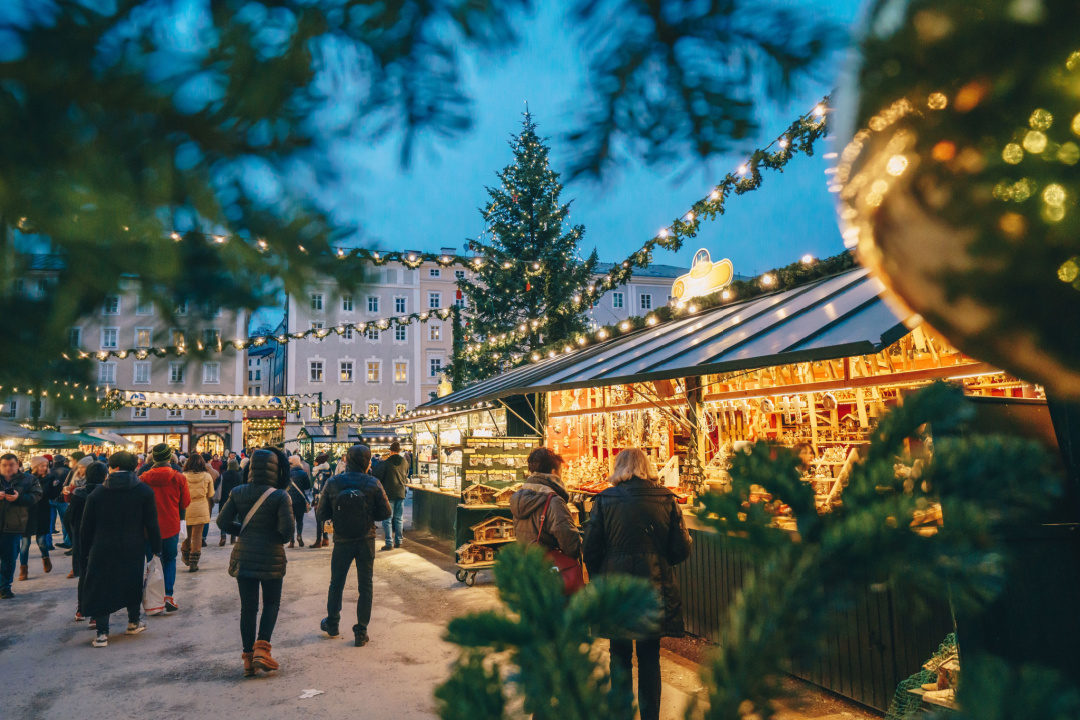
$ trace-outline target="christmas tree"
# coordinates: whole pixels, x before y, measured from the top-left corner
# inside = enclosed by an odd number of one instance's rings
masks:
[[[475,277],[457,282],[468,303],[464,347],[498,341],[500,348],[480,355],[475,361],[464,362],[460,351],[455,354],[451,374],[455,384],[489,377],[505,370],[514,360],[553,339],[570,338],[586,330],[586,321],[573,297],[585,291],[595,271],[597,260],[595,251],[583,262],[578,255],[578,246],[585,230],[581,224],[564,229],[569,213],[570,203],[560,204],[561,189],[560,174],[551,169],[548,158],[549,148],[536,132],[536,124],[526,110],[520,134],[510,140],[515,162],[497,173],[502,185],[487,188],[491,201],[481,212],[491,236],[489,242],[469,241],[470,249],[479,255],[474,265]]]

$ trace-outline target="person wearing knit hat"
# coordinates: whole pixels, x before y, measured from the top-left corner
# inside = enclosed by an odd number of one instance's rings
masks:
[[[28,521],[20,543],[20,563],[19,580],[24,581],[28,579],[28,563],[31,538],[35,538],[40,551],[44,572],[49,573],[52,569],[52,563],[49,556],[48,537],[48,527],[51,509],[47,495],[43,492],[39,499],[29,510]],[[43,456],[33,456],[29,461],[30,473],[37,479],[40,486],[44,489],[45,483],[45,478],[49,470],[49,461]]]
[[[171,447],[163,443],[154,446],[151,451],[153,465],[141,473],[140,480],[154,490],[161,544],[161,560],[165,583],[165,601],[166,611],[170,613],[178,610],[178,606],[174,598],[174,590],[181,515],[181,511],[189,507],[191,503],[189,487],[185,475],[171,465],[174,455]]]

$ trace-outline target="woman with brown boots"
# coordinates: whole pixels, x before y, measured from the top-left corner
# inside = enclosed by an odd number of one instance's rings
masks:
[[[190,504],[186,510],[187,536],[181,545],[181,556],[183,561],[189,568],[189,572],[197,572],[201,554],[203,535],[203,527],[210,522],[214,490],[213,476],[208,472],[204,458],[198,453],[192,453],[183,467],[183,473],[187,480],[190,497]]]
[[[270,640],[278,615],[287,560],[283,545],[292,541],[295,527],[290,497],[286,489],[289,485],[289,468],[285,454],[274,448],[255,450],[244,470],[246,482],[234,488],[218,514],[217,523],[223,533],[239,536],[230,556],[229,574],[237,579],[241,603],[240,626],[243,649],[244,677],[254,676],[259,669],[265,672],[277,670],[280,665],[272,658]],[[256,631],[260,588],[263,600],[263,612]]]

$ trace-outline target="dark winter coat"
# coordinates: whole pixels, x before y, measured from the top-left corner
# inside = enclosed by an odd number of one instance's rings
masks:
[[[678,637],[684,634],[680,589],[672,567],[687,559],[690,553],[691,539],[675,497],[669,489],[635,477],[603,491],[596,497],[587,528],[583,554],[590,577],[612,574],[628,575],[648,579],[660,594],[662,615],[656,636]]]
[[[381,483],[389,501],[405,500],[407,493],[408,464],[400,454],[391,454],[372,473]]]
[[[308,502],[306,493],[311,492],[312,486],[309,475],[302,468],[294,467],[290,471],[290,484],[288,490],[294,508],[304,508]]]
[[[26,528],[23,533],[24,537],[32,537],[38,535],[51,534],[50,528],[52,519],[51,515],[52,511],[50,500],[55,499],[58,495],[54,490],[51,484],[51,477],[48,473],[45,477],[34,476],[38,481],[42,491],[40,499],[30,508]]]
[[[102,463],[96,463],[87,469],[85,484],[77,488],[71,493],[64,519],[68,526],[68,530],[72,539],[73,551],[72,557],[73,569],[77,574],[82,575],[83,552],[80,537],[81,521],[89,494],[100,485],[108,475],[107,467]]]
[[[154,492],[131,472],[120,471],[110,474],[102,485],[88,495],[80,522],[80,550],[83,554],[85,573],[82,603],[82,614],[92,617],[101,617],[123,609],[141,604],[145,564],[145,542],[149,541],[153,554],[161,554],[161,540]]]
[[[346,536],[335,524],[333,537],[335,543],[371,539],[376,536],[376,527],[374,523],[387,519],[391,516],[392,511],[386,493],[378,479],[365,473],[350,470],[331,478],[321,492],[316,513],[317,522],[322,523],[334,519],[334,501],[339,494],[347,490],[359,490],[366,494],[373,521],[369,531],[361,537]]]
[[[31,510],[40,499],[42,495],[42,489],[37,477],[29,473],[19,472],[9,480],[0,477],[0,489],[12,488],[19,494],[18,498],[13,502],[6,500],[0,501],[0,532],[22,534],[26,531],[29,520]]]
[[[220,482],[220,494],[222,507],[228,499],[233,489],[242,484],[242,475],[240,470],[226,470],[222,472]]]
[[[241,533],[240,527],[247,514],[265,492],[280,481],[278,457],[270,451],[258,450],[252,455],[246,482],[233,488],[225,504],[218,513],[217,524],[223,533],[238,536],[230,557],[229,574],[234,577],[264,580],[281,580],[286,572],[287,559],[283,545],[292,541],[295,525],[289,493],[282,489],[275,489],[260,506]]]
[[[568,508],[569,495],[560,479],[555,475],[536,473],[530,475],[520,489],[511,496],[510,507],[515,523],[515,535],[518,543],[527,547],[536,542],[546,550],[557,549],[575,559],[581,557],[581,533],[574,523]],[[551,500],[541,533],[540,524],[543,511],[549,496]]]

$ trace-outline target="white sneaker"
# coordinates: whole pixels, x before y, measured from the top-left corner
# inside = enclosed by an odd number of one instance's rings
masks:
[[[141,620],[137,623],[129,623],[126,630],[125,635],[135,635],[141,633],[147,629],[147,625],[145,621]]]
[[[108,635],[104,634],[98,634],[92,644],[94,648],[107,647],[108,643]]]

